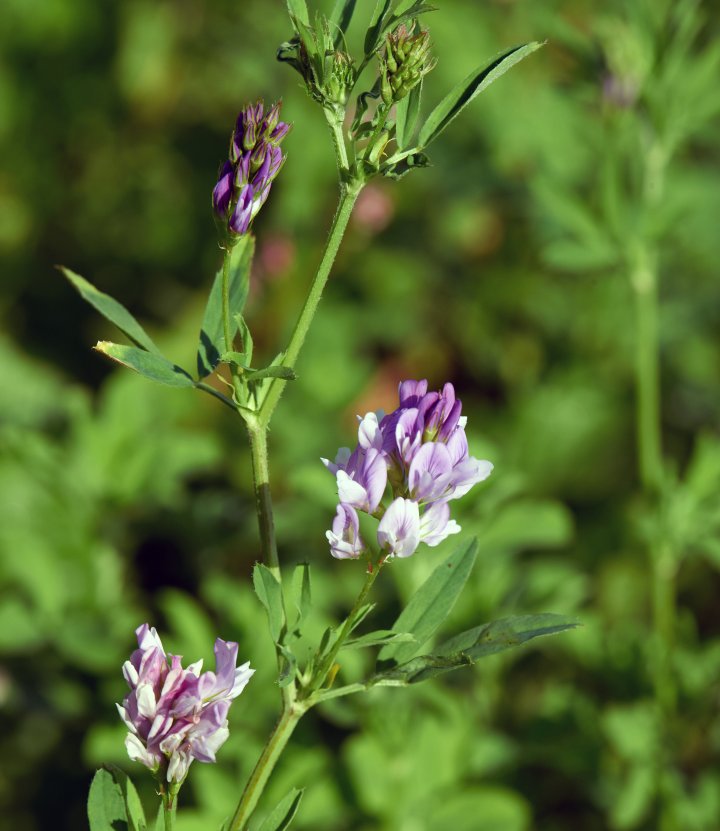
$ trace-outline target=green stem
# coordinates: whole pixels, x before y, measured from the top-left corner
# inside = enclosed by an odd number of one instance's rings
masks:
[[[175,820],[177,805],[177,792],[169,791],[163,791],[162,796],[163,811],[164,827],[164,831],[174,831],[175,825]]]
[[[336,211],[318,269],[292,334],[282,362],[285,367],[294,368],[296,362],[312,322],[335,260],[355,203],[364,183],[351,179],[346,148],[342,133],[342,121],[332,117],[326,110],[326,114],[333,138],[340,177],[340,196]],[[259,412],[260,421],[267,426],[287,381],[276,378],[272,380]]]
[[[278,581],[281,587],[282,613],[282,631],[286,629],[287,621],[284,598],[282,591],[282,578],[279,562],[274,524],[272,497],[270,488],[267,439],[267,427],[254,418],[246,418],[252,462],[253,480],[262,556],[263,560]],[[293,704],[295,697],[295,686],[294,682],[281,688],[283,705],[286,709]],[[278,670],[282,669],[284,658],[280,649],[276,648]]]
[[[246,785],[227,831],[244,831],[270,776],[295,727],[306,709],[297,704],[284,709],[264,748]]]
[[[337,654],[352,630],[357,613],[365,602],[382,566],[379,564],[367,572],[364,584],[350,612],[346,618],[340,633],[333,646],[315,673],[307,691],[311,694],[321,686],[334,664]]]
[[[648,494],[657,495],[662,487],[662,456],[660,410],[657,277],[653,255],[642,245],[636,255],[636,261],[631,274],[631,281],[635,296],[636,322],[636,389],[637,393],[636,428],[640,477],[643,488]]]
[[[235,412],[237,412],[237,407],[232,400],[208,384],[201,382],[196,382],[196,388],[209,394],[215,397]]]

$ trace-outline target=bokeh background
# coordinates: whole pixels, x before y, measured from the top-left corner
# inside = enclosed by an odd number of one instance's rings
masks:
[[[458,507],[464,532],[480,536],[480,559],[445,631],[516,613],[551,611],[579,615],[585,627],[406,691],[380,690],[318,709],[304,720],[271,783],[265,809],[295,785],[308,787],[296,828],[323,831],[555,831],[616,829],[714,831],[720,828],[720,578],[719,489],[720,325],[719,18],[716,4],[665,0],[441,0],[428,18],[439,64],[427,80],[425,108],[480,62],[521,41],[549,38],[549,43],[473,103],[432,148],[433,168],[369,186],[359,204],[310,338],[274,421],[270,447],[282,560],[312,564],[317,629],[345,610],[363,578],[352,563],[331,561],[323,538],[334,506],[334,486],[318,459],[353,440],[355,413],[392,405],[398,379],[452,380],[464,402],[473,454],[494,460],[497,472]],[[206,293],[219,259],[209,197],[237,110],[254,97],[284,98],[284,117],[293,122],[286,165],[256,226],[258,248],[248,312],[259,352],[269,359],[283,344],[313,273],[338,194],[331,147],[322,117],[289,67],[275,63],[275,48],[291,34],[282,0],[43,0],[4,0],[0,28],[0,686],[0,827],[20,831],[82,829],[91,771],[103,761],[127,766],[150,807],[153,787],[142,769],[127,762],[115,704],[125,693],[119,666],[133,646],[133,628],[147,619],[159,628],[168,647],[190,659],[210,655],[215,634],[237,641],[259,672],[231,712],[232,734],[216,766],[194,764],[178,831],[216,828],[233,803],[278,710],[272,648],[248,575],[258,554],[246,440],[238,422],[211,398],[156,386],[110,366],[90,348],[99,339],[120,337],[52,269],[63,262],[130,307],[174,360],[191,365]],[[629,264],[638,243],[658,257],[663,438],[672,484],[659,512],[642,495],[636,463],[634,372],[636,323]],[[657,654],[666,647],[655,617],[649,539],[672,542],[674,610],[669,700],[657,692]],[[387,625],[446,548],[426,549],[388,569],[378,591],[377,623]],[[655,136],[669,137],[662,198],[648,200],[643,171]],[[373,3],[359,0],[352,37],[359,41]],[[347,670],[360,673],[363,657],[353,654]]]

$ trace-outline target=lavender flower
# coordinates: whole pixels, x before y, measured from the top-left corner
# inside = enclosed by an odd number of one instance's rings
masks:
[[[333,462],[323,458],[323,463],[336,477],[340,504],[331,530],[327,534],[333,556],[344,559],[360,557],[367,549],[359,534],[358,510],[380,518],[376,541],[387,556],[406,557],[412,555],[421,542],[433,547],[462,529],[450,516],[449,502],[464,495],[476,484],[489,476],[493,467],[490,462],[470,457],[461,402],[456,397],[452,384],[445,384],[441,392],[428,392],[428,382],[407,380],[399,384],[399,408],[387,415],[369,413],[359,420],[358,443],[356,449],[341,448]],[[388,486],[391,493],[389,506],[382,505]]]
[[[280,102],[276,103],[265,115],[263,102],[259,101],[254,105],[248,105],[238,116],[236,126],[231,139],[229,157],[220,169],[218,181],[213,191],[213,207],[218,218],[224,222],[231,234],[240,235],[247,233],[251,223],[268,197],[272,183],[278,174],[285,160],[279,145],[291,126],[279,120]]]
[[[129,731],[125,743],[130,758],[143,764],[155,773],[162,769],[168,782],[182,783],[194,758],[202,762],[214,762],[216,752],[229,736],[227,714],[231,703],[242,691],[254,672],[247,663],[236,668],[238,645],[218,638],[215,643],[216,671],[201,672],[202,660],[183,669],[180,656],[167,656],[155,629],[143,624],[136,631],[139,647],[123,665],[123,674],[131,691],[117,708]]]

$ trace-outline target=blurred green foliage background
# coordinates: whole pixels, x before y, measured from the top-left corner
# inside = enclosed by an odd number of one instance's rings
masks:
[[[346,609],[362,580],[357,564],[331,561],[324,540],[335,500],[333,483],[318,461],[353,439],[355,413],[392,405],[399,378],[453,380],[468,414],[472,453],[497,465],[491,480],[458,507],[464,532],[481,538],[480,561],[450,621],[450,632],[508,614],[550,611],[580,615],[584,628],[407,691],[384,690],[326,705],[303,721],[271,783],[266,807],[294,785],[308,787],[297,829],[416,831],[555,831],[615,829],[720,829],[720,539],[718,414],[720,406],[720,258],[719,29],[716,5],[662,0],[436,0],[440,10],[427,17],[439,65],[426,81],[426,101],[434,101],[478,63],[524,40],[549,38],[549,44],[480,97],[432,149],[433,167],[396,183],[377,180],[363,195],[297,371],[275,417],[270,442],[282,561],[311,561],[318,629]],[[0,311],[0,827],[20,831],[83,829],[86,792],[93,767],[110,760],[127,766],[148,802],[153,788],[142,768],[128,764],[114,703],[125,694],[119,667],[133,646],[133,628],[147,619],[159,628],[169,648],[190,660],[210,654],[215,635],[235,640],[259,671],[231,713],[232,734],[216,766],[194,764],[178,831],[216,828],[235,800],[277,711],[273,653],[262,611],[247,581],[258,551],[246,441],[238,421],[209,398],[156,386],[110,367],[89,348],[101,337],[117,337],[51,267],[62,261],[129,306],[177,362],[191,364],[205,296],[219,259],[209,197],[238,108],[258,96],[284,99],[288,161],[256,226],[258,251],[248,312],[260,354],[272,358],[290,329],[317,262],[338,189],[325,122],[289,68],[274,62],[275,48],[291,34],[282,0],[126,0],[5,0],[0,16],[0,252],[3,277]],[[659,262],[663,437],[673,484],[659,518],[641,497],[636,458],[633,371],[636,328],[628,264],[643,198],[648,133],[671,136],[663,191],[645,227]],[[647,546],[658,535],[673,542],[677,601],[670,669],[676,704],[664,711],[652,682],[659,645]],[[447,547],[391,565],[378,589],[377,625],[387,625]],[[355,39],[374,4],[359,0]]]

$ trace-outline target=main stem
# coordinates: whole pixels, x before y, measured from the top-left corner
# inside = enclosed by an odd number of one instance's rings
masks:
[[[669,736],[669,727],[675,714],[677,692],[672,660],[676,622],[676,554],[660,526],[663,521],[663,459],[661,425],[659,311],[657,252],[644,232],[639,237],[630,278],[635,297],[636,321],[636,389],[637,393],[636,426],[639,471],[642,488],[656,513],[657,526],[649,551],[652,577],[653,625],[655,639],[654,690],[664,735]],[[661,143],[654,141],[646,153],[643,187],[644,210],[651,212],[662,198],[667,157]],[[672,752],[668,744],[658,770],[661,801],[661,826],[664,831],[675,831],[677,824],[674,816],[672,795],[666,793],[665,778],[667,766],[671,764]]]
[[[286,745],[304,711],[300,706],[294,705],[284,709],[263,750],[247,783],[227,831],[243,831],[253,812],[278,759]]]

